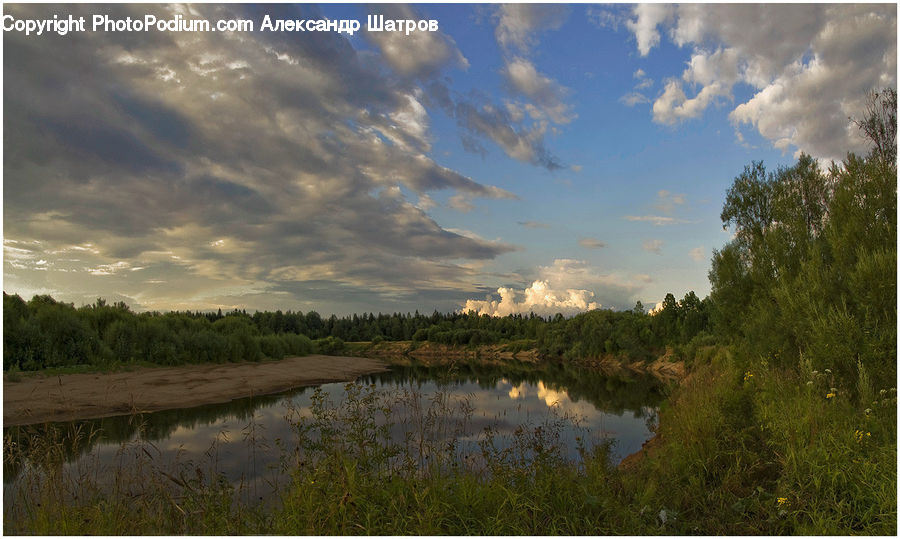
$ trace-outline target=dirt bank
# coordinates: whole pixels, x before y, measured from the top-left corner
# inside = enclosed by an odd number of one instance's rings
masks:
[[[75,374],[47,377],[27,377],[18,382],[3,382],[3,422],[5,426],[101,417],[226,402],[239,398],[282,391],[296,387],[339,381],[351,381],[361,375],[387,370],[387,363],[376,359],[315,355],[260,363],[190,365],[177,367],[139,369],[134,371],[106,374]]]
[[[475,347],[455,346],[428,342],[416,343],[408,341],[373,343],[350,343],[352,354],[364,357],[383,359],[393,364],[408,364],[410,359],[427,366],[439,366],[458,361],[475,361],[485,364],[498,364],[509,361],[515,361],[529,363],[536,363],[540,361],[536,350],[532,349],[515,352],[507,351],[504,345],[483,345]]]
[[[349,343],[351,354],[359,356],[386,360],[392,364],[407,364],[414,362],[428,366],[438,366],[460,361],[500,365],[510,361],[525,363],[538,364],[543,362],[568,361],[561,358],[542,358],[537,349],[533,348],[511,352],[503,345],[482,345],[474,347],[445,345],[428,342],[416,343],[409,341],[398,341],[373,344],[365,342]],[[667,350],[665,354],[650,362],[644,361],[628,362],[611,355],[598,358],[587,358],[575,361],[578,366],[610,375],[628,371],[643,375],[649,375],[665,381],[682,379],[685,375],[685,363],[677,359],[671,350]]]

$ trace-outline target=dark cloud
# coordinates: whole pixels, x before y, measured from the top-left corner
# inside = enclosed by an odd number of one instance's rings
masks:
[[[511,120],[452,98],[444,85],[423,85],[421,78],[436,76],[441,65],[461,62],[453,42],[443,37],[406,65],[385,50],[381,56],[355,50],[344,36],[325,32],[310,36],[285,32],[227,33],[88,33],[38,38],[4,32],[4,223],[6,240],[40,242],[31,251],[9,242],[4,272],[7,284],[37,290],[128,297],[149,308],[213,307],[228,298],[284,306],[312,297],[314,287],[295,283],[329,283],[332,305],[356,305],[365,298],[414,297],[435,289],[435,301],[457,301],[482,290],[480,263],[515,249],[511,245],[446,230],[406,197],[429,201],[427,193],[446,189],[468,201],[477,197],[512,199],[516,196],[442,166],[426,154],[430,149],[428,105],[442,106],[475,134],[496,140],[512,156],[550,168],[556,162],[543,147],[542,132],[487,124],[494,120]],[[176,13],[209,19],[319,17],[312,6],[16,6],[6,7],[19,18],[107,12],[117,17],[148,13],[169,19]]]
[[[513,120],[507,110],[488,104],[477,106],[470,102],[461,101],[456,103],[451,113],[456,118],[458,123],[469,131],[489,138],[499,145],[510,157],[542,167],[552,171],[564,167],[559,159],[544,146],[544,137],[547,127],[546,122],[526,127]]]
[[[36,120],[38,129],[48,132],[55,140],[57,144],[68,149],[75,157],[87,160],[97,159],[112,164],[127,163],[128,167],[138,174],[146,172],[166,172],[177,174],[182,172],[178,163],[168,158],[163,154],[155,152],[126,129],[103,125],[91,125],[91,119],[87,118],[83,121],[76,119],[61,120],[46,118]]]

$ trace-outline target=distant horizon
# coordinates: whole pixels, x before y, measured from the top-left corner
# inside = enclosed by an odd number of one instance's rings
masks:
[[[38,293],[76,306],[123,301],[134,311],[315,311],[327,317],[367,313],[453,313],[470,308],[485,314],[572,315],[596,308],[629,311],[639,300],[649,311],[671,292],[678,301],[689,292],[708,296],[711,254],[732,238],[719,219],[727,188],[749,163],[762,160],[770,172],[793,163],[802,151],[826,164],[867,148],[849,119],[863,116],[867,91],[897,86],[896,4],[609,5],[571,4],[364,4],[5,5],[13,28],[4,31],[4,291],[29,300]],[[110,21],[250,21],[253,26],[230,31],[92,30],[90,22],[98,14]],[[341,21],[341,30],[360,20],[358,32],[287,30],[291,21]],[[417,22],[412,31],[367,31],[369,14]],[[27,22],[54,19],[88,20],[85,29],[48,26],[26,35]],[[263,20],[284,22],[278,31],[260,27]]]

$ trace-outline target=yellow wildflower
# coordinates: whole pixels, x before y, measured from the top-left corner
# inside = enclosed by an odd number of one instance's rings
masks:
[[[778,497],[777,499],[777,503],[779,507],[787,506],[789,505],[788,500],[786,497]]]
[[[826,399],[830,399],[835,397],[836,396],[835,393],[830,392],[826,395]]]
[[[747,371],[744,376],[744,380],[745,382],[748,381],[754,376],[752,372],[748,371]]]

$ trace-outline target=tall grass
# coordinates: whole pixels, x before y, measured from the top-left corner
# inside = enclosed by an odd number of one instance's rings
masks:
[[[50,424],[33,428],[9,430],[4,437],[4,465],[6,474],[13,473],[16,479],[4,486],[4,534],[29,534],[41,535],[210,534],[248,533],[259,529],[256,511],[251,506],[233,503],[237,496],[234,487],[214,470],[214,461],[203,463],[165,461],[156,446],[140,437],[121,444],[109,469],[96,457],[67,462],[101,433],[95,431],[85,432],[76,427],[61,427]]]
[[[858,391],[852,381],[843,380],[831,372],[776,367],[763,360],[751,361],[720,352],[710,364],[699,366],[679,390],[671,405],[661,412],[659,435],[663,441],[625,481],[627,491],[634,496],[634,505],[664,506],[668,509],[673,532],[715,534],[772,534],[895,535],[897,530],[896,389],[879,389],[872,401],[864,401],[873,391]]]
[[[568,534],[610,531],[596,494],[590,494],[584,482],[589,473],[598,479],[611,471],[605,447],[588,457],[602,466],[581,466],[564,458],[559,436],[565,418],[551,418],[540,424],[522,425],[507,440],[490,428],[474,434],[469,423],[473,409],[467,398],[439,392],[429,402],[412,390],[391,395],[350,384],[344,402],[332,406],[319,391],[313,397],[312,416],[297,418],[298,458],[291,487],[283,497],[283,508],[275,516],[273,532],[289,534]],[[395,424],[390,419],[399,407],[405,410],[403,424]]]

